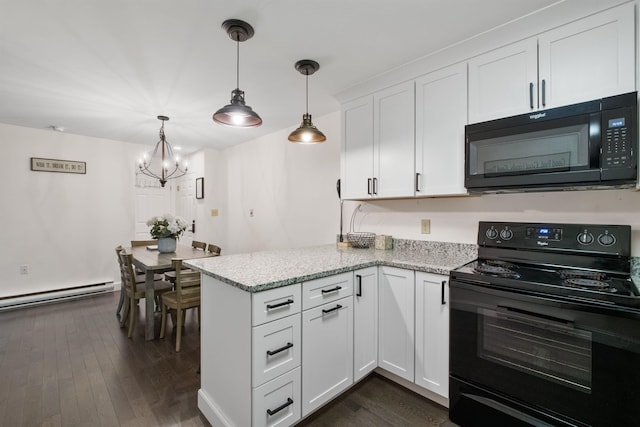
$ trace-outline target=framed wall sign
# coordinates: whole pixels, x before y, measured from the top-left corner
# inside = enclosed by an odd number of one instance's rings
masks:
[[[86,174],[86,162],[54,159],[36,158],[30,157],[31,169],[33,171],[56,172],[65,173]]]
[[[201,177],[196,179],[195,195],[196,199],[203,199],[204,197],[204,179],[205,178]]]

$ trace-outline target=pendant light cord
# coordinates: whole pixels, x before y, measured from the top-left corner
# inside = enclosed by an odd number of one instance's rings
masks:
[[[237,48],[237,84],[236,88],[239,89],[239,51],[240,39],[240,35],[238,34],[236,34]]]
[[[308,116],[308,97],[309,99],[308,90],[308,77],[309,73],[308,68],[305,72],[306,88],[306,113]]]

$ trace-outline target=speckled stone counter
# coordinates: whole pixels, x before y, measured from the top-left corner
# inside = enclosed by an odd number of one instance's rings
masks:
[[[394,240],[394,250],[388,250],[341,248],[331,245],[240,254],[185,261],[186,264],[208,275],[249,292],[257,292],[354,270],[365,267],[383,265],[439,274],[448,275],[451,270],[476,258],[478,253],[476,245],[455,243],[402,240]]]

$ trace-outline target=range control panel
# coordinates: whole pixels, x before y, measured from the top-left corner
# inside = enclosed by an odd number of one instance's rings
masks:
[[[486,247],[499,247],[517,249],[551,250],[560,251],[598,253],[611,255],[630,256],[631,227],[627,225],[573,224],[541,223],[489,222],[479,222],[478,245]]]

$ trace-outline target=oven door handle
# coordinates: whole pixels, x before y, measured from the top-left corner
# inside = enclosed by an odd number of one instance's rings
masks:
[[[498,305],[496,311],[513,318],[517,320],[528,320],[536,322],[540,322],[546,325],[551,326],[549,322],[553,322],[553,327],[568,330],[574,330],[574,322],[565,319],[538,313],[536,313],[521,309],[502,305]]]

